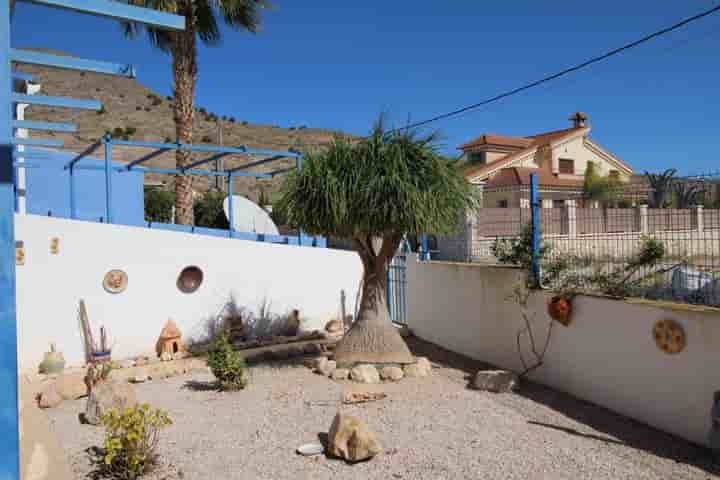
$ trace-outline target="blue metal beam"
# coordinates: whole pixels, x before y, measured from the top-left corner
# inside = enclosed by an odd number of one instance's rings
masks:
[[[14,128],[21,128],[34,130],[38,130],[62,132],[66,132],[73,133],[78,131],[78,127],[76,125],[68,123],[47,122],[23,120],[16,120],[12,123]]]
[[[12,123],[13,119],[11,97],[12,88],[11,69],[9,58],[10,44],[10,5],[8,0],[0,0],[0,386],[0,432],[4,432],[0,452],[0,478],[11,480],[20,479],[20,473],[18,391],[16,297],[15,230],[14,220],[15,212],[15,198],[12,138],[13,134]]]
[[[202,152],[222,152],[234,154],[249,155],[271,155],[281,157],[290,157],[294,158],[302,156],[300,153],[285,151],[257,150],[247,149],[243,147],[230,147],[206,145],[197,145],[177,143],[167,143],[147,142],[124,140],[112,139],[112,143],[116,145],[140,147],[143,148],[184,150]]]
[[[24,72],[18,71],[13,71],[12,74],[12,78],[16,80],[27,81],[31,82],[34,81],[34,76],[30,74]]]
[[[67,169],[71,167],[80,160],[85,157],[91,154],[99,148],[102,143],[101,141],[98,141],[89,146],[86,150],[80,153],[66,164],[64,168]]]
[[[140,171],[146,173],[151,173],[172,174],[181,175],[183,174],[190,175],[220,177],[228,177],[228,172],[218,172],[207,170],[201,170],[197,169],[185,170],[163,168],[145,167],[138,167],[131,170],[134,171]],[[233,176],[238,177],[267,178],[272,178],[270,174],[256,173],[234,173]]]
[[[228,170],[230,172],[235,172],[253,167],[281,159],[287,156],[279,154],[268,158],[261,160],[253,162]]]
[[[35,159],[42,160],[46,160],[52,157],[51,152],[47,151],[29,150],[22,151],[14,151],[14,158]]]
[[[41,95],[29,95],[16,93],[12,93],[12,101],[16,103],[23,103],[33,105],[41,105],[57,107],[61,107],[82,109],[99,110],[102,108],[102,104],[96,100],[92,100],[78,99],[66,97],[56,97]]]
[[[173,30],[184,30],[185,26],[185,22],[184,17],[154,10],[133,6],[110,0],[22,0],[26,2],[70,10],[83,13],[112,18],[117,20],[135,22],[159,28]]]
[[[126,166],[126,170],[131,170],[134,166],[147,161],[164,153],[171,149],[159,149],[144,156],[140,158],[130,162]]]
[[[132,78],[136,76],[134,67],[129,64],[119,64],[51,54],[41,52],[16,49],[11,49],[11,61],[66,69],[86,71],[97,73],[121,76]]]
[[[36,146],[54,148],[61,148],[64,146],[64,142],[61,140],[50,139],[28,138],[21,138],[15,137],[11,140],[12,145],[17,145]]]

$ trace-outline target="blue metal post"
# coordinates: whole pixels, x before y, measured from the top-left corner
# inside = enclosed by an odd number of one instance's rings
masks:
[[[0,478],[11,480],[19,480],[19,434],[17,350],[15,255],[13,160],[12,132],[12,88],[10,58],[10,6],[8,0],[0,0],[0,386],[0,432],[3,432],[3,439],[0,443]]]
[[[229,231],[229,237],[233,238],[232,237],[234,229],[234,220],[233,197],[233,174],[228,172],[227,177],[227,187],[228,209]]]
[[[420,260],[425,261],[430,261],[429,243],[427,234],[422,234],[420,238]]]
[[[106,223],[112,223],[112,138],[108,135],[104,136],[105,156],[105,173],[106,195],[106,215],[105,217]]]
[[[531,174],[530,181],[530,193],[532,246],[532,282],[534,286],[539,287],[541,282],[541,273],[540,254],[541,242],[540,201],[538,191],[538,179],[536,174]]]
[[[74,175],[75,165],[69,167],[69,184],[70,206],[70,218],[75,220],[76,216],[76,208],[75,185],[75,179]]]

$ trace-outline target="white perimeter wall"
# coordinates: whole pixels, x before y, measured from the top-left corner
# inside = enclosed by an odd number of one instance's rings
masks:
[[[720,314],[659,307],[592,297],[581,296],[574,299],[572,323],[568,328],[555,323],[544,365],[531,375],[532,379],[694,442],[707,445],[713,394],[720,387]],[[516,348],[516,334],[522,325],[518,305],[503,300],[512,292],[513,284],[522,277],[518,269],[437,262],[418,263],[410,258],[408,264],[408,324],[417,336],[457,352],[508,369],[522,371]],[[666,318],[676,320],[684,327],[687,339],[685,351],[669,356],[657,348],[652,335],[654,322]],[[545,294],[538,294],[530,301],[540,348],[545,339],[549,322]],[[523,342],[526,358],[533,358],[528,355],[527,342]]]
[[[16,216],[16,239],[24,242],[26,256],[25,265],[17,266],[17,304],[20,368],[36,369],[51,341],[55,342],[69,364],[81,364],[84,360],[83,346],[78,319],[78,301],[84,298],[94,331],[104,324],[114,344],[113,357],[119,359],[152,352],[162,327],[169,318],[175,319],[185,338],[202,333],[202,320],[219,312],[232,292],[240,304],[255,309],[264,297],[271,301],[274,313],[284,313],[294,308],[299,309],[308,329],[322,329],[327,321],[339,315],[341,290],[345,290],[349,302],[353,302],[362,273],[361,263],[354,252],[273,244],[132,227],[76,221],[38,216]],[[194,294],[181,294],[176,285],[178,275],[183,268],[194,264],[204,271],[204,283]],[[123,269],[128,275],[128,288],[121,294],[109,294],[101,287],[104,276],[109,269]],[[60,239],[59,255],[50,255],[50,240],[53,236]]]

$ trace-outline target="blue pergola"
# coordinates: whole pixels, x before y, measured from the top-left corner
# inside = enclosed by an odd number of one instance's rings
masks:
[[[0,431],[4,432],[0,446],[0,478],[10,480],[20,480],[19,442],[16,295],[14,212],[15,196],[15,176],[14,149],[15,145],[38,146],[57,148],[63,143],[53,140],[15,138],[14,130],[18,128],[41,130],[74,131],[76,127],[70,124],[56,124],[45,122],[15,121],[13,113],[15,104],[22,103],[72,108],[100,109],[101,105],[96,100],[82,100],[70,98],[18,94],[13,92],[13,80],[32,80],[30,75],[12,71],[11,62],[25,62],[54,67],[83,70],[130,77],[135,75],[134,69],[128,66],[19,50],[11,48],[11,0],[0,0],[0,256],[0,383],[3,387],[0,391]],[[158,28],[173,30],[184,30],[184,17],[137,7],[110,0],[23,0],[31,3],[125,21],[141,23]],[[32,152],[23,152],[23,157],[28,159]]]

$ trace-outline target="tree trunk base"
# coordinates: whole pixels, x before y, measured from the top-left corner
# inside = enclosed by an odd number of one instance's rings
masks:
[[[364,363],[377,364],[413,364],[416,360],[395,326],[375,321],[366,321],[359,319],[334,348],[334,358],[339,365],[351,365]]]

